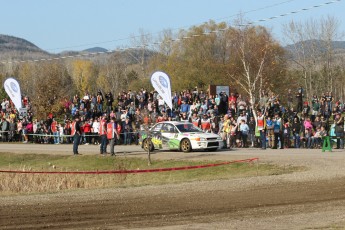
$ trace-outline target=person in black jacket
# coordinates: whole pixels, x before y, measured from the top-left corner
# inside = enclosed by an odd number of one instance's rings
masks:
[[[291,126],[294,142],[294,148],[299,148],[300,146],[300,140],[301,124],[298,118],[299,117],[295,117],[293,122]]]
[[[254,147],[256,143],[255,132],[256,124],[255,120],[253,116],[251,116],[248,123],[249,129],[249,140],[251,143],[251,147]]]
[[[111,92],[110,92],[105,96],[106,98],[106,104],[107,108],[106,106],[107,115],[109,116],[110,113],[112,109],[112,105],[114,100],[113,96]]]
[[[1,127],[2,136],[2,140],[3,142],[7,142],[8,140],[8,135],[9,125],[8,121],[4,118],[2,118]]]
[[[81,126],[79,119],[79,116],[75,116],[74,121],[72,123],[72,131],[71,135],[73,136],[73,151],[74,155],[78,155],[79,154],[78,149],[79,141],[80,143]]]
[[[296,94],[297,102],[297,110],[295,111],[299,112],[297,113],[302,112],[303,108],[302,109],[303,103],[303,89],[301,86],[298,90],[298,93]]]

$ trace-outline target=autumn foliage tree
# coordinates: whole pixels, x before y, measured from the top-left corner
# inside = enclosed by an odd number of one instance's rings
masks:
[[[162,63],[157,63],[159,60],[154,60],[158,66],[156,68],[164,70],[172,76],[172,84],[175,89],[191,88],[197,86],[203,88],[212,83],[213,84],[221,83],[224,78],[224,58],[223,47],[225,41],[221,34],[211,33],[205,35],[205,31],[208,32],[226,28],[226,23],[217,24],[211,21],[209,22],[197,27],[193,27],[187,31],[181,30],[178,35],[180,42],[170,43],[172,37],[165,37],[165,41],[162,42],[161,49],[169,50],[169,56],[164,57],[160,51],[158,55]]]
[[[165,52],[160,52],[152,59],[156,67],[166,70],[168,74],[172,77],[172,84],[175,89],[182,89],[191,88],[197,86],[206,89],[210,84],[217,85],[230,85],[232,89],[236,89],[248,96],[252,106],[256,103],[260,97],[260,92],[263,90],[277,91],[282,88],[286,81],[284,77],[286,69],[285,66],[285,55],[284,50],[277,41],[275,41],[269,31],[263,27],[259,26],[255,26],[229,27],[224,23],[217,24],[211,21],[197,27],[193,27],[188,31],[180,31],[178,37],[181,41],[170,43],[173,37],[167,38],[163,41],[162,50],[169,50],[168,55],[163,55]]]
[[[69,65],[71,66],[70,71],[70,75],[71,75],[78,94],[83,95],[86,93],[84,92],[90,92],[92,87],[95,85],[96,81],[97,71],[93,62],[89,60],[75,60]]]
[[[28,65],[22,65],[18,66],[19,80],[21,85],[25,86],[23,89],[23,94],[27,96],[31,99],[33,110],[37,118],[42,119],[46,117],[50,112],[57,114],[61,113],[63,108],[61,103],[64,98],[70,98],[73,91],[73,82],[63,62],[47,62],[43,63],[36,63]]]

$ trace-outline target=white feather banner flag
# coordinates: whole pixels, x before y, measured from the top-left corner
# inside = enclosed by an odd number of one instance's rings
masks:
[[[170,78],[166,73],[159,71],[155,72],[154,72],[151,77],[151,81],[152,85],[168,106],[172,109],[172,102],[171,87],[171,83]]]
[[[22,101],[20,87],[18,81],[13,78],[7,78],[4,83],[4,87],[6,92],[9,96],[14,104],[18,111],[22,108]]]

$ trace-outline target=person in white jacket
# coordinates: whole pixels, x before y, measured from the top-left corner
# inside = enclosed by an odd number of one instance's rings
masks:
[[[94,139],[93,143],[95,144],[99,144],[99,129],[100,125],[99,118],[96,117],[92,125],[92,134],[94,138]]]

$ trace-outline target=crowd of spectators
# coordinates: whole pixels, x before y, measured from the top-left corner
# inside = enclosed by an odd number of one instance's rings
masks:
[[[5,97],[1,102],[1,136],[3,142],[16,142],[50,143],[54,144],[71,143],[71,121],[75,115],[81,117],[82,131],[80,144],[98,144],[98,137],[100,117],[106,113],[108,119],[115,118],[118,131],[121,137],[117,144],[138,144],[138,131],[157,122],[170,120],[179,121],[189,121],[207,132],[219,133],[223,138],[227,148],[240,147],[252,147],[259,146],[260,139],[256,127],[255,115],[247,99],[240,94],[232,91],[229,96],[224,91],[212,96],[207,92],[195,88],[172,93],[173,109],[168,108],[156,91],[149,92],[143,88],[139,92],[126,91],[120,92],[115,96],[110,92],[105,94],[101,91],[91,94],[87,92],[83,95],[76,95],[71,98],[64,98],[61,104],[63,114],[49,114],[45,120],[37,120],[31,110],[31,103],[28,97],[23,97],[23,104],[28,110],[27,116],[21,118],[16,111],[12,102]],[[343,104],[332,96],[331,92],[327,92],[321,95],[314,95],[308,100],[304,95],[303,89],[299,88],[295,93],[289,90],[283,95],[279,96],[271,92],[263,92],[258,103],[254,106],[256,110],[262,111],[265,118],[267,147],[276,148],[288,148],[292,147],[319,148],[322,144],[322,137],[328,135],[337,137],[337,148],[343,148],[344,120],[341,115],[344,108]],[[285,104],[281,103],[281,99],[285,99]]]

